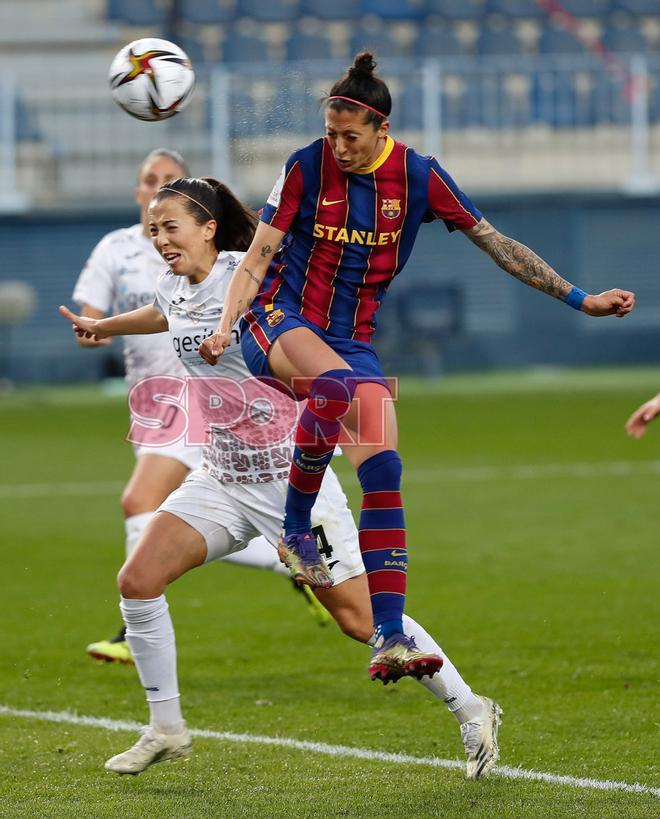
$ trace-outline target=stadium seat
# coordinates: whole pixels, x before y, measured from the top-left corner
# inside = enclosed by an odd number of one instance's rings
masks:
[[[427,5],[427,12],[431,15],[438,15],[453,20],[481,19],[485,13],[487,4],[487,0],[428,0]]]
[[[436,18],[436,22],[424,24],[420,29],[414,45],[414,54],[419,57],[434,57],[441,58],[466,55],[468,52],[466,47],[461,41],[452,27],[444,21]]]
[[[256,101],[252,95],[244,91],[232,90],[229,109],[231,114],[231,121],[229,126],[232,137],[238,138],[255,136],[262,132],[263,126],[262,119]]]
[[[612,107],[610,97],[610,81],[601,69],[594,73],[588,72],[562,70],[554,73],[546,72],[536,76],[533,93],[534,119],[555,128],[568,128],[591,127],[598,124],[607,124],[612,121]],[[607,87],[602,81],[607,80]]]
[[[656,78],[651,83],[648,93],[649,115],[651,122],[656,124],[660,122],[660,79]]]
[[[178,43],[188,56],[193,64],[195,66],[208,61],[207,55],[205,53],[203,44],[197,37],[185,36],[178,36]]]
[[[264,0],[239,0],[238,7],[238,11],[241,16],[247,16],[260,21],[267,22],[285,22],[295,20],[299,15],[299,0],[269,0],[265,3]]]
[[[230,106],[231,116],[230,131],[232,137],[253,137],[264,133],[266,118],[270,113],[272,106],[264,106],[250,93],[241,89],[232,88],[230,96]]]
[[[450,130],[459,130],[469,127],[476,127],[483,124],[485,113],[483,103],[483,92],[482,85],[477,76],[473,74],[444,74],[442,81],[441,104],[441,113],[443,129]]]
[[[36,142],[41,140],[42,136],[35,124],[32,115],[24,101],[20,97],[16,97],[14,109],[15,125],[15,134],[18,141]]]
[[[389,118],[392,130],[396,132],[404,130],[421,130],[423,126],[423,100],[421,84],[417,79],[406,83],[399,93],[393,96],[392,112]]]
[[[137,25],[163,25],[167,21],[170,8],[169,3],[162,0],[108,0],[107,15],[109,19],[120,20],[128,24]]]
[[[228,34],[223,46],[223,57],[224,61],[233,63],[246,62],[265,62],[269,59],[268,50],[268,45],[266,41],[257,35],[234,32]]]
[[[520,40],[509,25],[496,28],[483,28],[477,40],[476,46],[478,54],[487,55],[518,55],[522,53],[522,45]]]
[[[180,0],[179,8],[182,19],[195,23],[206,24],[231,22],[236,16],[236,12],[237,0]]]
[[[549,26],[543,30],[539,43],[539,51],[544,54],[581,54],[588,53],[585,45],[578,37],[566,30],[553,26]]]
[[[320,33],[293,32],[286,44],[286,58],[289,60],[301,60],[332,59],[331,42]]]
[[[631,121],[631,97],[627,77],[601,72],[596,79],[594,90],[595,106],[597,103],[600,122],[624,126],[629,126]]]
[[[528,74],[518,73],[506,75],[498,85],[499,97],[500,126],[507,128],[524,127],[530,124],[533,119],[532,84],[532,79]]]
[[[442,370],[442,345],[462,331],[464,324],[464,301],[462,288],[455,283],[426,281],[422,284],[409,283],[407,288],[398,293],[397,303],[400,320],[400,329],[403,347],[413,350],[422,374],[433,377],[439,375]]]
[[[333,2],[328,2],[328,0],[300,0],[300,8],[299,10],[301,15],[311,15],[323,20],[350,20],[360,15],[359,3],[355,0],[333,0]]]
[[[512,18],[534,19],[545,15],[545,13],[535,0],[491,0],[489,8],[490,12]]]
[[[412,20],[421,18],[426,12],[426,4],[425,0],[361,0],[360,5],[360,10],[362,14],[369,15],[376,15],[386,19],[403,20]]]
[[[636,15],[647,15],[651,16],[660,14],[660,5],[657,0],[614,0],[615,9],[627,12]]]
[[[561,4],[566,11],[575,16],[580,17],[588,17],[601,19],[608,14],[611,8],[612,0],[561,0]]]
[[[366,18],[364,22],[354,29],[350,39],[350,54],[356,54],[366,49],[373,50],[378,57],[400,57],[407,56],[401,44],[391,33],[390,27],[383,21],[377,18]]]
[[[323,121],[320,113],[319,100],[309,95],[300,83],[286,86],[280,86],[274,95],[271,106],[266,115],[265,126],[269,134],[287,132],[300,133],[320,133],[323,127]]]
[[[574,115],[575,91],[570,73],[563,71],[561,72],[545,72],[536,75],[533,95],[534,105],[534,120],[554,128],[559,128],[574,125]]]
[[[649,49],[645,39],[637,25],[633,25],[622,27],[609,27],[603,36],[602,41],[603,45],[611,51],[630,53],[642,53]]]

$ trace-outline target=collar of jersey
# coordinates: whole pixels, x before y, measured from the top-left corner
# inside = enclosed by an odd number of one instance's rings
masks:
[[[370,166],[355,171],[353,172],[362,175],[372,173],[382,166],[392,152],[395,143],[391,136],[387,135],[386,138],[386,144],[383,150],[379,156]]]

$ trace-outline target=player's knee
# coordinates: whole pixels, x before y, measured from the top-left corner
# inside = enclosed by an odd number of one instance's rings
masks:
[[[153,503],[141,493],[129,487],[125,489],[121,497],[121,503],[125,519],[131,517],[148,512],[154,511]]]
[[[124,565],[118,574],[117,579],[118,588],[122,597],[130,599],[150,599],[158,595],[154,590],[154,578],[147,575],[135,566],[129,563]]]

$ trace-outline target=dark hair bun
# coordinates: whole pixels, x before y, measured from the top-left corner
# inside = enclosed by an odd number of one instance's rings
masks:
[[[361,52],[355,57],[354,64],[349,70],[348,74],[352,77],[371,77],[373,74],[377,65],[371,53],[367,52]]]

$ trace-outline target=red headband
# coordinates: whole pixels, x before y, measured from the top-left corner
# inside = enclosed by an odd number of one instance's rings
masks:
[[[338,95],[334,95],[327,98],[326,102],[329,102],[333,100],[342,100],[365,108],[371,111],[384,119],[388,119],[386,115],[365,103],[345,96]]]

